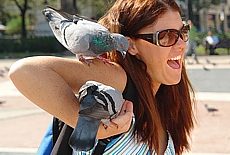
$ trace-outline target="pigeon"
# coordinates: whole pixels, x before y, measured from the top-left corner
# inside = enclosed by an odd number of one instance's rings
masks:
[[[205,106],[208,112],[213,113],[217,111],[218,111],[218,109],[211,107],[209,107],[206,103]]]
[[[4,104],[6,101],[4,100],[0,100],[0,105]]]
[[[4,70],[0,69],[0,77],[5,77],[4,72],[5,74]]]
[[[103,53],[108,52],[115,50],[119,51],[122,55],[124,59],[129,46],[129,43],[125,36],[117,33],[110,33],[108,29],[96,22],[92,20],[87,19],[77,15],[72,15],[62,11],[53,8],[48,6],[42,12],[49,22],[49,24],[55,36],[60,43],[66,48],[77,56],[79,60],[83,60],[87,63],[86,59],[90,59],[97,58],[101,60],[106,60],[100,57]]]
[[[69,139],[69,144],[74,150],[79,151],[88,151],[94,147],[96,141],[96,137],[98,130],[98,128],[101,122],[106,126],[110,125],[117,125],[111,120],[117,117],[122,107],[123,102],[123,98],[122,93],[118,90],[114,88],[95,81],[87,81],[80,89],[78,95],[78,99],[80,103],[79,116],[77,123],[74,130]]]

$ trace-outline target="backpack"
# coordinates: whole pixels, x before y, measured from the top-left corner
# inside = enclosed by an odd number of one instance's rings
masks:
[[[38,150],[37,155],[72,155],[72,148],[69,146],[68,141],[69,143],[69,138],[73,132],[73,128],[69,126],[57,118],[53,116],[53,120],[47,130]],[[127,76],[127,83],[125,89],[123,93],[123,98],[127,100],[132,101],[133,105],[134,109],[137,104],[138,99],[137,95],[137,91],[135,86],[130,76]],[[93,155],[98,155],[103,154],[104,150],[105,149],[107,144],[113,139],[118,137],[120,135],[116,135],[105,139],[100,139],[93,153]]]

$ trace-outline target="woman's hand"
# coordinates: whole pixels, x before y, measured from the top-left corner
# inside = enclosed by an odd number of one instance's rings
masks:
[[[106,138],[119,134],[126,132],[129,130],[132,122],[133,110],[133,105],[131,101],[125,100],[122,107],[121,111],[117,118],[116,118],[112,120],[114,123],[118,125],[118,127],[116,127],[112,125],[110,125],[106,128],[105,128],[102,123],[99,127],[97,135],[97,139],[102,139]]]

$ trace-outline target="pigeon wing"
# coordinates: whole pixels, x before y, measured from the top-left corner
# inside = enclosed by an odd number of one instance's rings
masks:
[[[51,28],[51,30],[52,30],[54,35],[59,42],[66,48],[68,49],[68,47],[64,41],[63,41],[61,32],[60,31],[55,25],[53,22],[49,22],[49,24]]]
[[[90,37],[87,33],[85,29],[85,27],[74,25],[76,24],[71,23],[71,25],[62,30],[62,42],[67,45],[68,48],[67,49],[71,51],[73,53],[79,55],[93,55],[93,53],[89,53],[86,51],[88,51],[90,47],[89,43]]]
[[[86,95],[88,96],[84,97],[80,103],[80,108],[79,115],[84,116],[86,116],[98,119],[106,119],[110,118],[110,114],[107,107],[104,105],[96,101],[93,95]]]

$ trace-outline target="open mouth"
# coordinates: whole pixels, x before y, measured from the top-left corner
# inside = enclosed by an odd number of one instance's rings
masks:
[[[167,63],[171,68],[175,69],[179,69],[180,67],[180,63],[181,55],[174,57],[169,59],[167,62]]]

